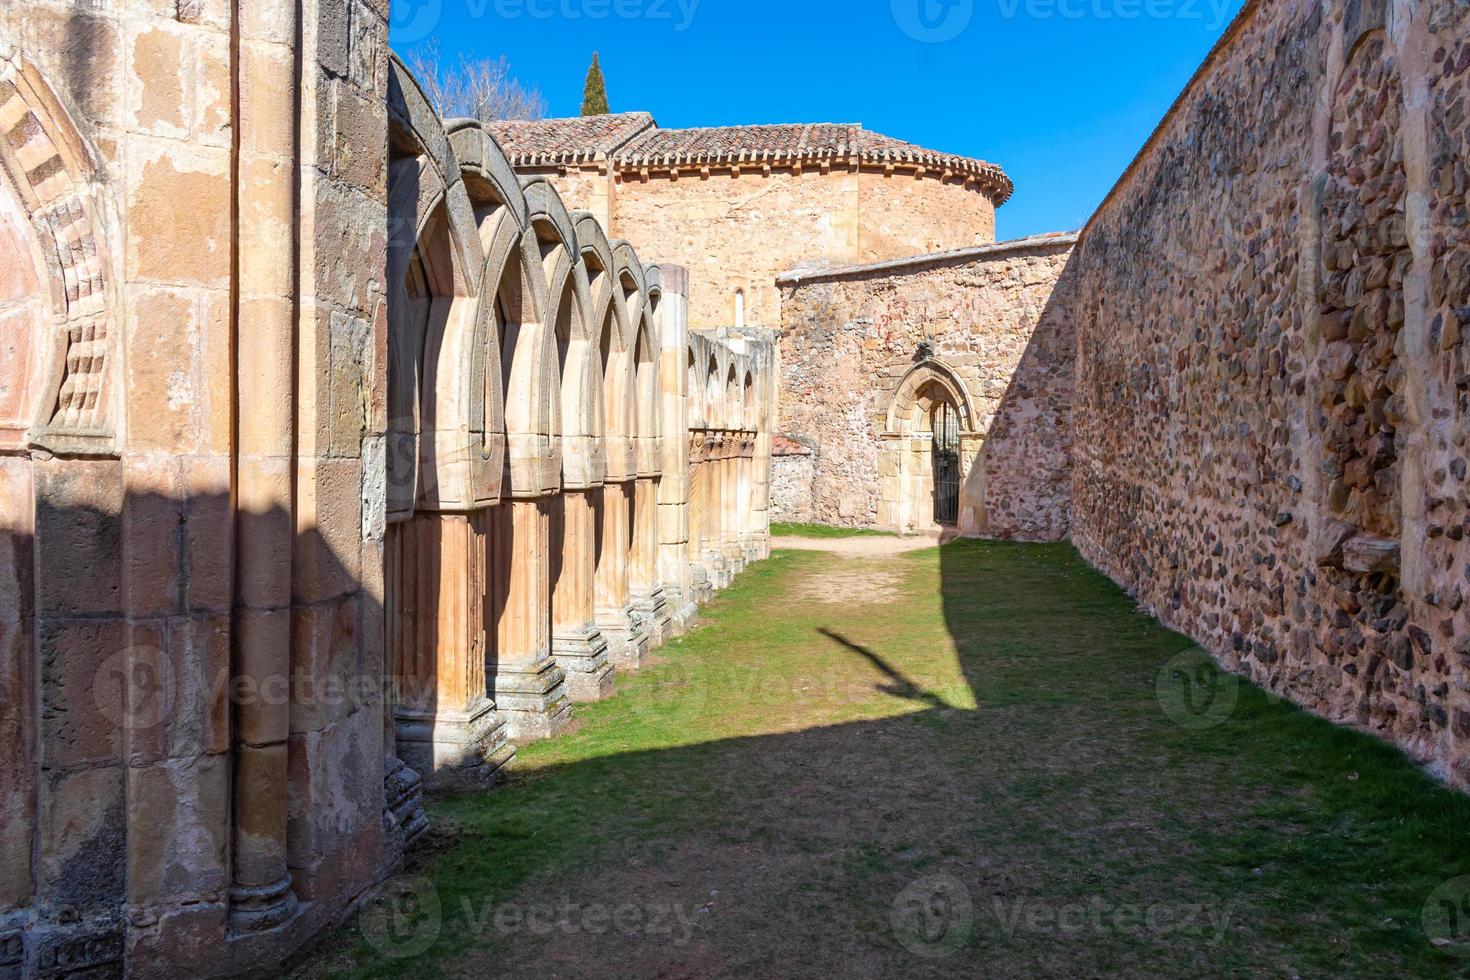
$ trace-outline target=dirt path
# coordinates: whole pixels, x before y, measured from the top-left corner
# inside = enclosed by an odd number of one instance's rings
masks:
[[[952,532],[933,532],[925,534],[904,537],[868,535],[840,538],[823,538],[788,536],[776,536],[771,539],[771,548],[826,552],[848,558],[882,558],[938,546],[954,539]]]

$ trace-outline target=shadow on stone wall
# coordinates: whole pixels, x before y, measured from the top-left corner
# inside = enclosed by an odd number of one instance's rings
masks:
[[[385,764],[385,685],[381,604],[362,582],[359,557],[339,555],[316,528],[296,534],[280,565],[295,574],[292,606],[248,619],[237,613],[237,597],[251,585],[236,578],[231,499],[223,494],[124,493],[117,462],[50,461],[34,464],[34,522],[22,467],[4,468],[7,502],[0,537],[0,976],[200,976],[267,969],[336,920],[356,897],[398,864],[406,838],[423,829],[416,779]],[[243,663],[243,634],[277,627],[282,670]],[[240,912],[283,875],[291,880],[290,892],[256,932],[246,929]],[[242,521],[242,528],[291,526],[290,515],[272,512]]]
[[[1075,324],[1073,312],[1078,260],[1075,250],[1068,258],[1015,371],[1011,374],[979,453],[967,471],[961,497],[959,531],[966,536],[1029,541],[1052,541],[1067,538],[1070,528],[1072,464],[1072,405],[1075,377]]]

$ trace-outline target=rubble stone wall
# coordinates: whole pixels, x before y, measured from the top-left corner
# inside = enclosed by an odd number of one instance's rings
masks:
[[[930,372],[944,384],[958,386],[967,421],[961,437],[963,476],[959,518],[964,533],[1031,540],[1064,538],[1069,527],[1070,461],[1070,410],[1073,358],[1069,265],[1074,236],[1054,236],[811,275],[795,274],[782,277],[781,395],[778,433],[814,449],[810,520],[840,526],[919,530],[933,524],[924,507],[923,464],[907,431],[892,427],[892,412],[902,386]]]
[[[1231,668],[1329,718],[1359,726],[1393,740],[1455,785],[1470,786],[1470,524],[1466,442],[1470,368],[1460,330],[1470,315],[1470,228],[1467,224],[1466,111],[1470,101],[1470,6],[1448,0],[1289,0],[1249,4],[1086,230],[1078,254],[1078,342],[1073,537],[1082,554],[1139,596],[1164,622],[1195,637]]]

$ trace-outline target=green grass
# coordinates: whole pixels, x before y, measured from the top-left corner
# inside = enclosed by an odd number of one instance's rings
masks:
[[[1325,723],[1242,682],[1233,711],[1213,727],[1189,729],[1172,722],[1155,695],[1160,670],[1191,643],[1136,612],[1126,595],[1081,562],[1070,547],[964,542],[875,561],[785,551],[752,568],[705,610],[699,629],[660,650],[661,663],[620,681],[616,698],[578,708],[578,732],[522,749],[511,782],[496,792],[435,800],[431,812],[440,844],[414,859],[440,911],[406,921],[428,926],[435,943],[416,959],[391,958],[349,925],[297,973],[312,977],[493,976],[1321,976],[1466,976],[1466,964],[1435,950],[1421,933],[1421,909],[1435,886],[1470,871],[1470,799],[1439,787],[1388,744]],[[597,909],[635,909],[643,925],[591,935],[584,929],[535,932],[513,916],[543,906],[575,918]],[[690,924],[668,933],[651,929],[658,908],[681,909]]]
[[[777,522],[771,525],[770,532],[773,537],[781,536],[825,539],[863,537],[893,537],[892,532],[878,530],[857,528],[848,528],[806,523]]]

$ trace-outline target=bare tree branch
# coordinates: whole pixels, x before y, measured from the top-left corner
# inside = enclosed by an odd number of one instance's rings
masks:
[[[458,64],[447,69],[442,65],[437,39],[408,54],[407,64],[420,83],[431,104],[443,118],[471,118],[482,121],[542,119],[547,115],[547,105],[539,90],[525,87],[511,73],[508,60],[503,56],[497,60],[460,58]]]

